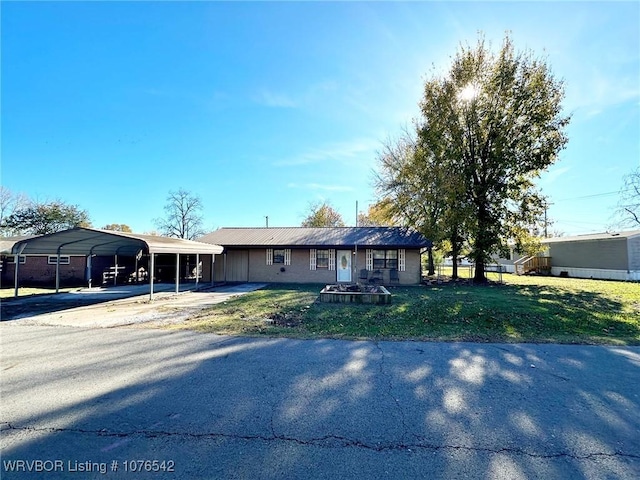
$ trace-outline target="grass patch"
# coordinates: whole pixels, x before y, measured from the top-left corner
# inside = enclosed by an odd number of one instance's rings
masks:
[[[449,285],[425,287],[390,287],[393,297],[391,305],[385,306],[318,303],[318,296],[322,285],[273,285],[215,306],[177,327],[220,334],[282,336],[300,338],[325,338],[500,342],[571,343],[640,345],[640,285],[635,283],[504,275],[505,285],[472,286],[468,285]]]

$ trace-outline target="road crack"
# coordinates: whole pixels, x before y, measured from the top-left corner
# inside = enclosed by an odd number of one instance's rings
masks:
[[[218,432],[205,432],[199,433],[153,430],[110,431],[106,429],[97,430],[45,427],[16,426],[6,423],[4,430],[44,433],[71,433],[87,435],[95,435],[99,437],[113,437],[122,438],[131,437],[154,438],[169,438],[174,437],[186,439],[230,439],[234,440],[271,442],[276,441],[322,448],[357,448],[379,452],[398,451],[465,451],[492,454],[509,454],[541,459],[566,458],[577,460],[589,460],[599,458],[621,458],[640,459],[640,455],[620,451],[610,452],[593,452],[582,454],[566,452],[547,453],[549,454],[531,452],[518,448],[502,448],[474,447],[465,445],[433,444],[428,442],[408,443],[401,442],[383,443],[371,443],[337,435],[328,435],[307,439],[303,439],[281,435],[253,435],[233,434]]]
[[[394,394],[393,377],[385,370],[385,363],[386,357],[384,351],[377,341],[372,342],[380,353],[381,357],[379,368],[381,378],[387,378],[387,395],[393,400],[400,415],[402,427],[402,434],[401,439],[404,441],[407,437],[409,430],[408,426],[407,426],[405,413],[398,398]]]

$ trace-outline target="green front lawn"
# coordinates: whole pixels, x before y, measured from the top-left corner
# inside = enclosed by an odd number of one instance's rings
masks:
[[[484,286],[454,285],[391,288],[393,305],[381,306],[318,303],[317,298],[322,285],[273,285],[213,307],[178,327],[220,334],[281,336],[302,338],[401,339],[494,342],[557,342],[561,343],[640,344],[640,284],[635,283],[541,277],[525,277],[506,274],[504,278],[505,284]]]

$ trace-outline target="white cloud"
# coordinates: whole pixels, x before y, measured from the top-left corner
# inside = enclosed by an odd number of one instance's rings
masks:
[[[253,100],[259,104],[267,107],[278,108],[297,108],[312,107],[316,105],[326,103],[327,96],[334,96],[338,88],[338,84],[332,80],[326,80],[310,84],[301,89],[296,92],[283,93],[268,88],[264,88],[260,90],[253,96]]]
[[[280,93],[276,93],[268,90],[261,90],[254,98],[256,102],[262,105],[273,108],[294,108],[298,107],[298,103],[294,99],[289,96],[285,94]]]
[[[640,86],[636,78],[629,76],[613,76],[596,69],[589,74],[584,81],[580,83],[576,83],[574,89],[569,82],[567,89],[567,98],[566,103],[570,110],[583,110],[587,118],[591,118],[596,116],[611,107],[629,102],[633,102],[637,104],[640,99]]]
[[[351,141],[332,144],[320,148],[312,149],[287,159],[277,161],[272,165],[281,167],[304,165],[328,161],[335,162],[348,162],[350,163],[362,161],[368,162],[374,159],[376,150],[380,147],[380,141],[371,139],[356,139]]]
[[[353,191],[354,189],[353,187],[341,185],[334,185],[326,184],[310,183],[302,184],[294,183],[290,183],[286,186],[289,188],[301,189],[310,190],[333,191]]]
[[[560,177],[570,170],[570,167],[559,167],[561,168],[556,168],[549,171],[544,174],[544,181],[546,184],[550,184],[554,182]]]

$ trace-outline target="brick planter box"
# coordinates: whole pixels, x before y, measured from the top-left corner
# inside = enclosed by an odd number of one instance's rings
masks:
[[[368,287],[349,286],[335,285],[327,285],[320,293],[320,301],[327,303],[351,303],[372,304],[383,305],[391,303],[391,294],[384,286]]]

